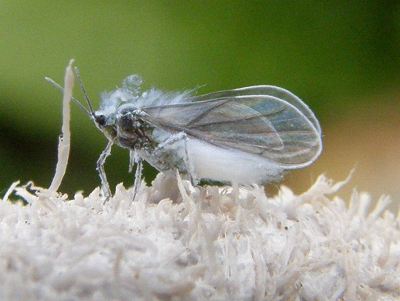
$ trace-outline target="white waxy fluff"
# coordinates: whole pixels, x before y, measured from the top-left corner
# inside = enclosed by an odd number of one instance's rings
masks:
[[[370,209],[372,201],[367,193],[354,193],[349,203],[335,196],[335,191],[339,186],[321,176],[308,192],[296,196],[289,188],[283,187],[275,197],[267,198],[262,187],[240,187],[238,196],[233,194],[231,187],[192,187],[190,182],[170,177],[161,173],[150,187],[143,185],[137,196],[137,202],[131,202],[131,190],[118,185],[114,196],[104,204],[98,188],[85,197],[79,192],[68,201],[60,194],[40,200],[22,187],[16,187],[16,192],[30,204],[25,206],[7,201],[0,201],[0,300],[97,300],[308,300],[400,300],[400,218],[385,209],[387,198],[382,198],[374,209]]]
[[[207,178],[219,181],[244,184],[260,184],[273,181],[280,178],[283,170],[280,166],[272,161],[262,157],[230,148],[223,148],[190,137],[187,141],[189,163],[193,169],[193,174],[197,179]]]

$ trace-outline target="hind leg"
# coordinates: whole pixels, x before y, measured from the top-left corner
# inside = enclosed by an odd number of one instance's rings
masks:
[[[186,133],[182,132],[179,132],[168,137],[168,138],[158,145],[154,152],[155,155],[162,155],[167,147],[173,147],[174,144],[179,143],[183,143],[183,161],[190,180],[193,185],[197,185],[198,181],[194,168],[193,164],[190,158],[188,150],[188,142],[189,138],[188,138]],[[179,147],[179,145],[176,146]]]

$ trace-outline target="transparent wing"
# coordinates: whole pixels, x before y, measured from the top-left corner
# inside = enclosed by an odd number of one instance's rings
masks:
[[[200,101],[211,100],[213,99],[240,96],[263,95],[276,97],[289,103],[296,107],[301,112],[307,117],[317,130],[321,134],[321,129],[318,121],[314,114],[308,106],[298,97],[289,91],[285,89],[276,86],[266,85],[260,85],[256,86],[245,87],[231,90],[227,90],[201,95],[192,97],[189,101]]]
[[[189,135],[216,145],[240,150],[270,159],[287,169],[305,166],[313,162],[321,150],[321,135],[312,122],[296,107],[290,103],[276,97],[263,95],[235,96],[171,105],[152,107],[147,107],[142,109],[147,115],[148,121],[160,127],[174,131],[183,131]]]

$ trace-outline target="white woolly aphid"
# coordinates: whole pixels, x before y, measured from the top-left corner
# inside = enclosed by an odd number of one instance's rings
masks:
[[[161,171],[177,168],[182,172],[187,173],[196,181],[203,179],[242,184],[261,184],[279,179],[285,169],[301,168],[310,164],[319,156],[322,148],[321,135],[318,121],[308,107],[298,98],[288,91],[275,86],[256,86],[220,92],[198,97],[192,95],[190,91],[178,93],[167,93],[153,88],[143,93],[140,88],[143,80],[137,75],[131,75],[123,81],[122,87],[103,94],[100,109],[95,114],[104,116],[106,121],[104,128],[98,127],[107,135],[107,127],[114,127],[112,140],[118,141],[122,135],[125,143],[128,138],[130,145],[135,145],[134,123],[132,120],[132,134],[121,131],[118,125],[119,118],[128,111],[156,127],[149,137],[160,149],[159,155],[169,159],[161,159],[150,150],[144,150],[139,146],[135,151],[138,156]],[[206,131],[201,127],[208,123],[213,124],[227,120],[231,123],[237,119],[239,121],[231,128],[227,125],[221,132],[215,133],[213,126]],[[246,116],[251,116],[249,120],[256,120],[258,132],[245,127],[251,127],[251,122],[246,123]],[[241,143],[248,144],[253,149],[247,150],[240,147]],[[190,132],[194,129],[201,132],[198,136]],[[200,106],[183,106],[188,103],[196,103]],[[273,156],[262,154],[272,150]],[[290,156],[299,157],[291,162]],[[297,131],[306,133],[304,134],[291,134]],[[201,123],[193,126],[199,119]],[[256,150],[260,143],[261,150]],[[130,146],[121,145],[132,150]],[[217,109],[214,112],[213,103]]]

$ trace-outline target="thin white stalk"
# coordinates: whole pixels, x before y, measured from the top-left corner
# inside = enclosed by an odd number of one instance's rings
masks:
[[[70,103],[71,101],[74,82],[73,64],[74,60],[71,59],[66,69],[64,81],[63,106],[63,114],[62,133],[59,138],[58,153],[58,159],[55,173],[50,186],[48,189],[49,192],[57,192],[61,184],[66,171],[69,156],[70,148]]]

